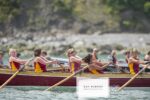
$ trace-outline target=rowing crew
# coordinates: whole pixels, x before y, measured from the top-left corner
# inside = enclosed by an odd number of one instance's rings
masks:
[[[90,65],[91,67],[89,68],[92,73],[97,74],[98,74],[98,71],[96,70],[102,70],[101,66],[108,63],[104,63],[93,60],[93,56],[91,55],[86,57],[82,59],[81,57],[77,56],[75,51],[73,50],[75,49],[70,49],[67,51],[67,55],[69,60],[69,65],[70,65],[69,69],[71,73],[73,73],[79,70],[80,68],[81,70],[81,65],[82,63],[86,63]],[[41,72],[46,72],[47,70],[47,65],[52,64],[56,64],[60,65],[59,61],[55,60],[49,60],[47,59],[43,56],[42,55],[41,49],[36,49],[34,52],[34,71],[38,73]],[[14,71],[18,70],[21,66],[22,65],[28,65],[29,61],[27,60],[19,59],[21,58],[17,57],[17,53],[15,49],[10,49],[9,54],[10,55],[9,60],[10,66],[12,71]]]
[[[82,58],[78,56],[77,55],[74,49],[69,49],[67,50],[67,54],[69,61],[69,69],[71,73],[73,73],[81,69],[81,64],[84,63],[89,65],[89,71],[94,74],[100,74],[101,70],[105,69],[106,67],[106,66],[104,67],[102,66],[112,64],[118,67],[116,68],[119,68],[119,66],[117,66],[117,62],[116,53],[115,51],[112,51],[111,57],[112,57],[111,61],[107,62],[103,62],[98,60],[97,58],[97,54],[98,50],[94,48],[92,53],[87,55],[86,57]],[[131,74],[136,74],[139,70],[139,65],[141,64],[145,65],[144,64],[150,61],[150,52],[145,56],[145,60],[147,61],[143,61],[138,58],[138,51],[135,49],[132,50],[127,52],[126,53],[126,61],[128,64],[129,70]],[[47,65],[52,64],[56,64],[60,65],[60,62],[56,60],[49,60],[45,57],[44,56],[41,50],[42,49],[37,49],[35,50],[34,51],[34,60],[33,58],[34,64],[34,71],[38,73],[42,72],[46,72],[47,70]],[[29,60],[24,60],[17,57],[17,51],[14,49],[10,49],[9,52],[9,60],[10,66],[12,71],[14,71],[18,70],[21,66],[21,65],[25,65],[26,66],[31,61]]]

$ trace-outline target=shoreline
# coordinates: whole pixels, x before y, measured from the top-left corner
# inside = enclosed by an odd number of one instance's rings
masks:
[[[64,51],[68,48],[72,47],[76,49],[78,53],[79,52],[89,52],[91,49],[96,47],[97,48],[107,53],[108,51],[108,53],[113,49],[118,49],[118,51],[125,50],[123,49],[130,48],[136,48],[140,51],[144,52],[145,53],[150,50],[150,38],[149,40],[150,34],[136,34],[118,33],[112,34],[114,33],[104,34],[98,34],[96,33],[92,35],[77,34],[61,33],[56,33],[55,35],[47,34],[43,34],[39,35],[39,33],[26,33],[28,34],[23,33],[19,33],[12,37],[1,37],[0,39],[0,43],[1,47],[0,50],[5,51],[6,51],[10,48],[15,48],[19,50],[17,51],[22,51],[26,52],[34,50],[36,48],[41,48],[45,50],[49,53],[59,52],[59,54],[64,53]]]

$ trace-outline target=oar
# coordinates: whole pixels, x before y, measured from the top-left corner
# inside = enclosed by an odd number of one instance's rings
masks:
[[[89,67],[87,64],[85,67],[84,67],[80,70],[72,74],[66,78],[57,83],[43,91],[47,91],[50,90],[55,87],[60,85],[61,84],[65,82],[74,76],[78,74],[83,71]],[[109,62],[108,64],[106,64],[103,66],[101,67],[104,68],[110,64]]]
[[[118,87],[117,91],[123,90],[122,89],[132,82],[138,75],[146,69],[149,65],[148,64],[142,68],[139,72],[132,77],[131,78],[130,80],[129,80],[123,85],[119,88]]]
[[[71,78],[79,73],[84,70],[88,68],[90,66],[86,66],[76,72],[67,77],[59,82],[50,87],[43,91],[47,91],[65,82]]]
[[[25,65],[25,66],[19,68],[7,81],[0,86],[0,90],[1,89],[5,86],[14,78],[15,78],[16,75],[26,66],[27,66],[27,65],[31,60],[31,59],[27,61]]]

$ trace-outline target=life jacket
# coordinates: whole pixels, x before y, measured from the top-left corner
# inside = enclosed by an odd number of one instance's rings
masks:
[[[100,72],[95,69],[93,69],[89,71],[91,72],[91,73],[96,75],[100,75]]]
[[[97,60],[97,56],[90,54],[86,56],[84,60],[85,60],[86,63],[91,64],[89,63],[94,63],[99,66],[101,66],[100,63],[94,61]],[[95,69],[92,69],[88,68],[88,72],[92,73],[93,74],[99,75],[101,72]],[[88,61],[89,61],[89,62],[88,63]]]
[[[17,71],[20,67],[20,63],[13,61],[11,61],[10,63],[9,61],[12,71]]]
[[[47,66],[38,62],[34,62],[34,71],[38,73],[42,72],[46,72],[47,71],[46,67]]]
[[[74,62],[69,62],[70,64],[70,72],[73,73],[79,70],[81,65],[80,63]]]
[[[130,73],[134,75],[134,74],[138,73],[139,69],[139,64],[137,63],[130,63],[128,64]]]
[[[101,70],[93,69],[89,69],[89,71],[93,74],[98,75],[103,74],[103,71]],[[95,62],[96,65],[101,66],[102,66],[102,64],[97,62]]]

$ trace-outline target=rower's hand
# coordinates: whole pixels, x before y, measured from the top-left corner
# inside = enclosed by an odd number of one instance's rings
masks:
[[[150,61],[145,61],[145,64],[149,64],[150,66]]]
[[[56,60],[53,60],[52,63],[54,64],[58,64],[60,63]]]
[[[113,64],[112,60],[111,62],[110,60],[109,64]]]

